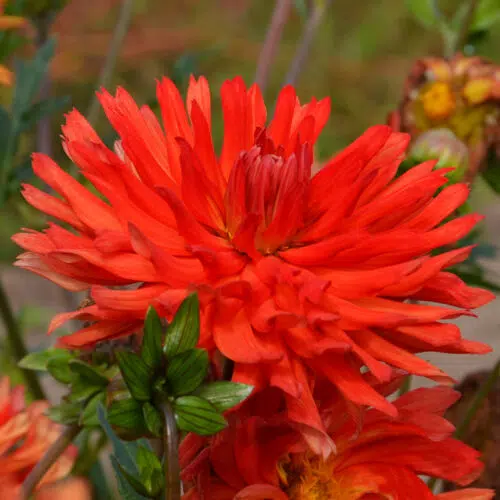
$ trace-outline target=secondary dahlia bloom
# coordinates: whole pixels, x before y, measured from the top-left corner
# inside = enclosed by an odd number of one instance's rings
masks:
[[[464,178],[470,182],[480,169],[486,167],[486,160],[489,149],[500,157],[500,67],[480,57],[468,57],[458,54],[450,60],[438,58],[425,58],[417,61],[409,74],[405,86],[403,99],[398,110],[390,115],[389,122],[396,130],[410,133],[413,140],[418,140],[421,144],[421,148],[411,148],[408,154],[418,160],[423,158],[434,158],[434,155],[422,156],[422,147],[428,142],[436,146],[438,142],[442,142],[442,155],[456,155],[460,161],[454,165],[457,169],[453,175],[454,179]],[[463,147],[468,150],[468,157],[466,161],[461,160]],[[448,137],[442,141],[443,129],[448,131]]]
[[[37,401],[26,407],[24,401],[24,389],[20,386],[11,390],[9,378],[2,378],[0,382],[0,491],[5,499],[16,499],[23,481],[51,445],[59,436],[62,428],[43,414],[49,406],[47,402]],[[70,447],[55,463],[39,483],[38,488],[42,488],[64,477],[71,471],[76,455],[76,448]]]
[[[6,30],[15,29],[21,27],[25,25],[26,21],[23,17],[8,15],[4,15],[4,6],[7,0],[0,0],[0,30]],[[0,63],[0,85],[11,85],[13,78],[12,72],[6,67]]]
[[[355,421],[346,417],[347,413],[338,407],[331,407],[329,417],[326,422],[327,430],[337,445],[337,452],[326,459],[311,453],[295,430],[283,422],[269,417],[247,416],[237,419],[235,414],[229,428],[211,439],[188,435],[181,445],[180,454],[186,492],[182,500],[347,500],[426,500],[435,498],[445,500],[487,500],[493,498],[495,492],[484,489],[467,489],[445,494],[433,494],[418,474],[446,479],[465,486],[480,475],[483,467],[476,451],[450,436],[454,427],[442,417],[444,410],[460,396],[447,386],[429,389],[416,389],[394,401],[399,413],[398,419],[392,419],[375,409],[367,410],[361,431]]]
[[[140,332],[147,307],[152,304],[169,320],[187,293],[198,291],[201,311],[201,346],[235,361],[233,380],[251,384],[258,391],[271,385],[285,393],[289,418],[310,431],[311,444],[326,435],[311,393],[316,377],[326,380],[356,406],[372,406],[395,416],[398,409],[366,383],[360,371],[364,366],[382,382],[391,378],[393,367],[440,381],[451,381],[447,375],[414,354],[422,351],[488,353],[489,346],[462,339],[458,327],[441,321],[464,315],[494,298],[490,292],[470,287],[444,269],[466,259],[472,247],[455,249],[432,256],[433,251],[463,238],[482,217],[469,215],[443,223],[468,197],[467,185],[453,185],[434,195],[446,182],[446,169],[433,171],[434,162],[427,162],[394,179],[410,138],[383,125],[370,129],[311,178],[312,148],[329,115],[328,100],[300,104],[292,87],[281,90],[273,119],[266,126],[266,109],[257,85],[246,88],[241,78],[225,82],[221,90],[225,124],[222,154],[216,156],[211,136],[210,92],[205,78],[192,79],[187,94],[187,113],[174,83],[164,78],[157,90],[165,131],[148,107],[139,107],[122,88],[114,97],[104,91],[99,96],[107,116],[121,138],[111,152],[77,111],[70,112],[63,130],[65,151],[108,202],[93,194],[44,155],[34,155],[33,171],[62,197],[55,197],[27,184],[23,193],[28,203],[74,228],[74,233],[53,223],[43,233],[27,230],[13,238],[25,251],[16,264],[46,277],[72,291],[89,290],[94,304],[54,318],[50,331],[72,317],[92,323],[59,341],[68,348],[92,348],[96,343]],[[446,306],[408,303],[407,299],[435,302]]]

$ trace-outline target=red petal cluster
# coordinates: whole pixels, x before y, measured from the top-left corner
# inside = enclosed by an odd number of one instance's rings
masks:
[[[182,476],[188,488],[183,500],[313,500],[334,499],[339,500],[386,499],[426,500],[435,498],[445,500],[487,500],[493,498],[494,492],[490,490],[470,489],[436,495],[431,492],[419,474],[440,478],[466,485],[479,476],[483,468],[476,451],[450,436],[453,426],[442,417],[445,409],[457,399],[459,394],[446,386],[430,389],[417,389],[397,399],[394,404],[399,411],[399,418],[392,419],[375,409],[367,410],[361,432],[354,420],[347,418],[345,408],[338,404],[322,409],[332,414],[326,420],[328,433],[337,445],[337,452],[326,459],[311,454],[294,428],[275,416],[233,415],[231,426],[216,437],[208,439],[193,435],[187,436],[181,445]],[[261,409],[274,406],[274,398],[261,398]]]
[[[463,315],[493,299],[492,293],[468,286],[446,268],[464,260],[472,249],[452,247],[481,219],[475,214],[449,220],[468,195],[467,185],[446,186],[446,169],[433,170],[434,162],[425,163],[396,178],[396,173],[408,142],[408,136],[381,125],[370,129],[311,178],[312,148],[329,115],[328,100],[300,104],[292,87],[286,87],[279,95],[273,119],[266,126],[266,109],[257,85],[247,89],[240,78],[225,82],[221,91],[225,127],[222,153],[217,155],[212,141],[210,92],[205,78],[190,80],[186,108],[175,85],[166,78],[158,84],[157,92],[164,128],[147,106],[139,107],[122,88],[113,96],[104,91],[99,96],[106,115],[120,137],[113,150],[108,149],[77,110],[70,113],[63,129],[65,150],[107,202],[92,193],[44,155],[34,155],[33,171],[60,196],[56,197],[26,184],[23,195],[31,205],[73,227],[73,232],[53,223],[43,233],[28,230],[13,239],[26,250],[16,263],[74,291],[90,289],[93,305],[54,318],[51,330],[72,317],[91,322],[89,326],[61,339],[62,345],[72,348],[90,348],[99,342],[140,331],[147,307],[152,304],[169,320],[186,294],[197,290],[201,306],[201,346],[235,361],[233,380],[252,384],[257,392],[268,387],[278,388],[285,397],[288,418],[303,427],[314,450],[328,454],[327,434],[312,394],[316,385],[326,384],[357,407],[370,406],[395,417],[399,410],[369,385],[361,371],[366,369],[380,382],[389,381],[395,368],[440,381],[450,381],[446,374],[414,354],[421,352],[488,353],[489,346],[462,339],[458,327],[443,321]]]
[[[52,421],[44,414],[49,406],[47,402],[37,401],[25,408],[24,399],[24,389],[19,386],[12,390],[8,379],[4,378],[0,380],[0,487],[1,497],[7,499],[18,499],[22,482],[52,444],[59,436],[61,432],[61,427]],[[45,475],[37,488],[45,486],[64,477],[71,471],[76,455],[76,448],[70,447],[60,457]],[[75,498],[75,500],[90,498],[84,495]]]

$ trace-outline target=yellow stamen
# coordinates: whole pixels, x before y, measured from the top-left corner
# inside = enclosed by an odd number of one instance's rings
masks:
[[[455,108],[455,99],[452,91],[449,85],[444,82],[436,82],[421,93],[420,98],[425,114],[430,118],[436,120],[445,119],[451,115]]]

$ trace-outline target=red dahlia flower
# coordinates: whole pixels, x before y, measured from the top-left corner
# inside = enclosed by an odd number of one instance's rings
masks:
[[[481,474],[483,465],[478,458],[479,453],[461,442],[450,437],[454,427],[442,417],[444,410],[460,396],[447,386],[430,389],[416,389],[394,401],[399,413],[398,419],[392,419],[375,409],[368,410],[360,432],[354,420],[341,418],[346,412],[334,412],[334,416],[327,425],[327,430],[337,445],[337,452],[326,458],[311,454],[296,431],[285,423],[251,415],[238,420],[234,414],[231,426],[220,434],[208,440],[194,435],[187,436],[181,445],[181,459],[186,490],[183,500],[334,500],[397,500],[424,500],[436,498],[446,500],[487,500],[493,498],[493,490],[469,489],[435,496],[418,476],[420,474],[446,479],[466,486]]]
[[[11,391],[8,378],[2,378],[0,382],[0,490],[2,499],[17,499],[22,482],[52,444],[60,435],[61,427],[50,420],[44,414],[48,407],[48,402],[36,401],[25,407],[24,400],[24,392],[22,387],[17,387]],[[64,477],[70,472],[74,462],[76,448],[70,447],[52,466],[39,484],[39,488],[54,482]]]
[[[446,182],[446,169],[435,170],[429,161],[394,179],[409,138],[382,125],[370,129],[311,178],[312,148],[330,113],[327,99],[301,106],[292,87],[285,87],[279,96],[274,117],[266,127],[266,109],[257,85],[247,89],[240,78],[225,82],[221,90],[225,124],[222,154],[216,156],[211,136],[210,95],[206,79],[191,80],[187,95],[187,115],[177,88],[167,78],[157,85],[164,130],[148,106],[139,108],[122,88],[114,97],[104,91],[99,96],[107,116],[121,138],[111,152],[77,111],[71,112],[63,129],[65,151],[108,202],[99,199],[44,155],[34,155],[33,169],[60,197],[55,197],[26,184],[23,194],[29,203],[75,228],[73,233],[53,223],[42,233],[29,230],[13,238],[26,251],[16,263],[74,291],[90,289],[93,305],[54,318],[50,331],[71,317],[92,322],[88,326],[60,340],[68,348],[82,348],[139,331],[148,305],[153,304],[162,316],[170,318],[186,294],[198,291],[201,307],[201,346],[235,361],[233,380],[248,383],[259,389],[274,385],[286,394],[289,418],[326,436],[310,391],[317,376],[327,380],[355,405],[373,406],[393,416],[398,410],[365,382],[359,370],[365,365],[381,382],[390,379],[393,367],[440,381],[450,380],[444,373],[415,355],[419,352],[482,353],[490,350],[483,344],[462,339],[458,326],[440,321],[466,314],[494,298],[490,292],[470,287],[444,269],[465,259],[472,248],[455,249],[433,256],[432,252],[465,236],[481,217],[469,215],[443,223],[468,197],[467,185],[454,185],[437,192]],[[407,298],[435,302],[454,307],[408,303]]]

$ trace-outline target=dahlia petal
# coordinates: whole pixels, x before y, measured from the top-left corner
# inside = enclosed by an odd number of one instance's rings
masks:
[[[133,225],[137,228],[147,237],[154,240],[156,244],[178,255],[185,255],[185,240],[176,229],[167,225],[157,217],[153,217],[146,212],[132,201],[128,195],[123,195],[117,192],[112,185],[104,182],[100,179],[90,175],[86,176],[103,192],[105,192],[113,207],[122,219],[125,226]],[[154,193],[162,202],[156,206],[156,211],[163,211],[163,206],[167,206],[166,211],[171,213],[170,208],[166,202]]]
[[[222,250],[229,247],[228,241],[215,236],[207,231],[189,212],[182,201],[177,197],[173,191],[165,187],[158,187],[156,190],[159,195],[166,200],[173,212],[176,218],[179,232],[185,237],[187,241],[193,244],[201,244],[211,248]]]
[[[358,500],[364,499],[389,498],[399,498],[407,500],[431,500],[435,498],[423,480],[419,478],[413,472],[402,466],[388,466],[381,464],[374,463],[372,464],[363,464],[349,467],[341,472],[340,476],[343,486],[350,491],[354,490],[358,496],[351,498]]]
[[[446,346],[445,352],[449,353],[453,353],[476,354],[487,354],[493,351],[491,346],[487,344],[478,341],[474,341],[466,339],[461,339],[461,340],[453,344]],[[440,350],[434,349],[438,352]]]
[[[269,333],[262,335],[256,335],[248,321],[245,311],[241,310],[234,315],[233,321],[229,324],[222,324],[216,321],[214,325],[214,338],[218,348],[226,357],[236,362],[247,363],[253,363],[280,360],[284,354],[283,349],[275,333]]]
[[[57,248],[53,241],[45,234],[34,231],[30,231],[25,233],[18,233],[11,237],[12,241],[25,250],[36,253],[46,254],[56,250]]]
[[[495,299],[496,295],[487,290],[466,285],[457,275],[447,272],[441,272],[428,280],[423,288],[412,296],[416,299],[449,304],[458,307],[462,307],[470,309],[479,307],[488,303]]]
[[[56,198],[34,187],[27,184],[22,184],[22,194],[26,201],[35,208],[47,214],[71,225],[76,229],[84,232],[87,230],[87,226],[80,220],[69,204],[62,200]]]
[[[77,181],[58,166],[47,156],[40,154],[33,154],[33,169],[36,175],[46,182],[50,186],[64,197],[75,213],[79,214],[78,217],[86,226],[95,230],[121,230],[121,225],[110,207],[101,200],[92,194]]]
[[[412,218],[407,221],[404,225],[405,228],[422,231],[426,231],[434,228],[458,208],[465,203],[469,195],[470,191],[469,187],[465,184],[455,184],[445,188],[434,198],[419,212]]]
[[[414,272],[409,273],[396,283],[386,286],[380,295],[396,297],[399,296],[407,297],[418,291],[443,268],[462,260],[466,259],[472,250],[472,246],[462,248],[450,251],[424,260],[420,260],[421,265],[415,268]]]
[[[411,325],[398,326],[393,335],[391,331],[385,332],[386,336],[394,340],[401,338],[401,335],[417,339],[423,344],[430,346],[446,346],[455,343],[460,340],[461,336],[459,327],[453,324],[443,323],[432,323],[428,324],[421,324],[413,326]]]
[[[89,283],[85,281],[74,278],[58,272],[48,267],[46,263],[41,259],[39,255],[29,252],[18,255],[17,261],[14,264],[14,266],[28,270],[48,279],[58,285],[67,290],[76,292],[83,291],[89,288]]]
[[[237,77],[232,80],[225,81],[221,89],[221,95],[224,119],[224,139],[220,163],[225,179],[229,178],[230,172],[241,151],[249,150],[253,146],[256,129],[264,127],[266,116],[266,110],[260,90],[255,84],[247,90],[242,77]]]
[[[292,85],[286,85],[280,92],[277,99],[274,117],[269,125],[268,130],[269,135],[275,144],[288,145],[293,120],[296,107],[299,105],[297,96]]]
[[[205,172],[206,167],[210,168],[209,164],[204,163],[199,159],[186,141],[178,139],[181,152],[182,178],[182,194],[183,200],[189,210],[199,222],[216,230],[223,230],[225,225],[224,222],[224,210],[222,196],[218,189],[212,182],[213,174],[209,177]]]
[[[343,352],[347,351],[351,349],[352,343],[344,342],[336,338],[333,338],[327,335],[327,331],[324,333],[320,333],[311,328],[302,327],[298,326],[287,329],[285,340],[286,343],[298,356],[306,358],[313,358],[322,354],[328,350],[333,350]]]
[[[119,277],[123,277],[131,282],[144,281],[156,281],[157,274],[153,266],[149,261],[138,255],[131,253],[112,254],[104,255],[95,250],[87,249],[68,249],[66,250],[59,250],[51,253],[50,256],[57,258],[67,255],[80,257],[91,264],[101,268]]]
[[[128,322],[106,321],[99,321],[74,333],[64,336],[58,338],[57,345],[68,349],[77,349],[91,347],[99,342],[127,336],[141,329],[142,324],[141,320],[135,323]]]
[[[361,406],[371,406],[390,416],[397,416],[397,410],[394,405],[389,402],[366,383],[357,369],[348,364],[343,356],[327,353],[320,357],[315,359],[313,366],[332,382],[347,399]]]
[[[416,411],[443,415],[446,410],[460,398],[460,393],[450,387],[440,386],[435,387],[415,389],[399,396],[394,405],[399,409],[407,411]]]
[[[164,77],[157,85],[157,98],[160,105],[163,122],[167,134],[173,137],[183,137],[192,145],[193,137],[182,98],[175,84],[169,79]],[[191,96],[194,92],[193,88],[187,100],[192,100]],[[190,89],[193,85],[190,82]],[[202,102],[206,101],[202,98]],[[202,85],[204,83],[198,82]]]
[[[402,369],[414,374],[423,376],[442,383],[453,383],[453,379],[440,370],[424,360],[404,350],[385,340],[381,337],[368,330],[364,330],[349,333],[361,349],[372,355],[375,359],[387,362],[391,365]]]
[[[271,500],[288,500],[289,498],[285,493],[278,488],[274,486],[268,485],[258,485],[254,484],[254,485],[249,486],[240,491],[234,496],[234,500],[264,500],[262,499]]]
[[[103,142],[85,117],[76,109],[72,109],[69,113],[65,114],[66,122],[61,128],[63,133],[63,137],[67,141],[89,142],[97,144],[103,144]]]
[[[193,101],[190,113],[191,120],[194,132],[194,144],[193,149],[196,155],[199,159],[207,176],[214,184],[217,190],[217,201],[223,199],[226,183],[213,146],[209,118],[205,117],[201,108],[198,102]]]
[[[103,231],[98,234],[94,241],[94,245],[97,250],[102,253],[131,252],[134,250],[131,244],[130,239],[127,233],[115,231]]]
[[[248,259],[240,253],[235,251],[214,251],[200,245],[196,245],[188,247],[194,257],[196,257],[201,263],[205,271],[213,280],[223,276],[234,276],[239,274],[245,267],[248,263]]]
[[[484,466],[478,458],[479,453],[456,439],[449,438],[436,442],[420,437],[405,436],[404,438],[375,441],[367,445],[358,448],[342,463],[346,467],[369,462],[373,462],[395,466],[404,463],[406,467],[414,469],[418,473],[452,481],[462,485],[468,484],[480,475]]]
[[[119,87],[114,97],[104,90],[97,94],[108,119],[120,136],[125,154],[132,162],[141,179],[150,186],[161,185],[174,186],[173,174],[169,167],[166,141],[163,135],[159,135],[157,123],[153,113],[145,112],[145,108],[141,111],[133,99],[124,89]]]
[[[168,285],[147,285],[135,290],[114,290],[99,286],[93,286],[91,290],[91,297],[100,308],[109,309],[120,311],[127,311],[139,313],[139,317],[143,316],[152,301],[163,294],[168,289]]]
[[[289,425],[287,421],[269,423],[258,417],[250,417],[244,423],[244,432],[238,432],[234,445],[234,452],[240,473],[246,484],[278,484],[277,464],[282,455],[282,450],[294,445],[299,441],[297,434]]]

